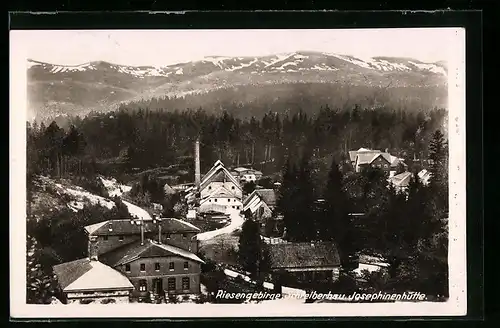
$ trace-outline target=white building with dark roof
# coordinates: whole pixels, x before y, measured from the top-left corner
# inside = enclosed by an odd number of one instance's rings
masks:
[[[84,304],[93,303],[128,303],[130,294],[134,289],[133,285],[126,276],[111,267],[100,262],[89,258],[85,258],[53,266],[53,269],[60,287],[68,304],[73,303],[80,303]]]

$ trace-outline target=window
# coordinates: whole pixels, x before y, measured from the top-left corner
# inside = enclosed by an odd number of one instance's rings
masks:
[[[171,238],[171,234],[169,233],[168,233],[166,238],[169,239]]]
[[[235,207],[236,206],[232,206],[233,210]]]
[[[148,291],[147,290],[147,281],[145,280],[139,280],[139,291],[142,292]]]
[[[86,291],[82,293],[85,295],[91,295],[95,293],[92,291]]]
[[[240,208],[240,206],[237,206],[238,211]]]
[[[130,272],[131,270],[130,264],[125,264],[125,270],[126,272]]]
[[[177,289],[175,287],[176,283],[175,278],[168,278],[167,283],[167,287],[169,291]]]
[[[146,264],[142,263],[140,265],[140,271],[143,272],[145,271],[145,265]]]
[[[231,186],[233,187],[230,189],[234,190],[235,188],[235,186]]]
[[[103,235],[103,240],[106,241],[108,240],[108,236],[106,234],[104,237]]]
[[[184,264],[184,270],[187,270],[189,268],[189,264],[188,261],[185,261]]]
[[[210,186],[207,188],[210,190],[213,188]]]
[[[183,240],[184,239],[188,238],[187,237],[187,236],[184,232],[182,235]]]
[[[158,263],[155,263],[155,270],[158,271],[160,270],[160,263],[156,262]]]
[[[118,239],[120,240],[118,241],[123,241],[124,240],[124,236],[122,235],[120,235]]]
[[[183,277],[182,280],[182,289],[185,290],[189,290],[190,288],[190,284],[189,277]]]
[[[169,265],[169,270],[173,271],[174,269],[174,262],[170,262]]]
[[[211,202],[211,199],[209,199],[209,202]]]
[[[217,202],[217,199],[214,199],[214,202]]]

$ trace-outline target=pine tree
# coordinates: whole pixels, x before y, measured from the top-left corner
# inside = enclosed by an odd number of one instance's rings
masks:
[[[262,254],[262,241],[260,235],[259,227],[258,223],[251,219],[247,219],[243,224],[239,240],[238,257],[238,261],[244,270],[250,272],[253,276],[257,275],[260,262]]]
[[[443,218],[447,215],[448,209],[448,170],[447,165],[448,161],[447,158],[448,154],[444,136],[441,131],[438,130],[434,132],[429,148],[429,157],[432,162],[430,169],[431,176],[429,184],[429,188],[434,195],[434,199],[436,210],[440,212]]]
[[[287,236],[293,239],[298,233],[298,225],[296,208],[297,204],[295,203],[297,191],[297,174],[295,165],[291,163],[290,158],[288,157],[283,169],[283,177],[277,202],[277,210],[283,215],[284,227],[286,228]]]
[[[357,248],[355,241],[354,223],[349,215],[349,209],[348,198],[344,191],[342,184],[343,179],[337,163],[334,159],[329,170],[327,185],[323,197],[325,201],[324,211],[319,229],[320,237],[323,240],[335,241],[340,250],[342,266],[347,268],[352,256],[356,254]]]

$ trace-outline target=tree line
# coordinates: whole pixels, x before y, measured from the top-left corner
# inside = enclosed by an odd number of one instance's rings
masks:
[[[301,147],[310,148],[318,158],[333,154],[338,158],[346,158],[348,151],[362,147],[390,150],[392,154],[405,158],[425,158],[429,156],[428,148],[432,132],[441,127],[446,111],[442,109],[435,109],[425,112],[410,112],[385,108],[366,109],[356,106],[348,110],[342,110],[323,107],[313,116],[301,110],[294,114],[279,114],[269,111],[260,120],[255,117],[240,119],[225,111],[220,114],[209,114],[202,109],[177,112],[152,111],[148,109],[124,110],[103,114],[93,114],[84,118],[72,117],[70,129],[63,130],[54,122],[46,126],[42,123],[28,123],[27,130],[28,171],[56,176],[92,174],[97,171],[105,171],[115,173],[130,172],[179,165],[178,170],[184,170],[188,175],[186,179],[193,178],[192,159],[179,163],[180,159],[188,159],[193,156],[193,143],[198,136],[202,142],[200,151],[202,171],[207,171],[218,158],[228,166],[245,164],[260,169],[266,174],[277,172],[285,163],[285,158],[290,149]]]

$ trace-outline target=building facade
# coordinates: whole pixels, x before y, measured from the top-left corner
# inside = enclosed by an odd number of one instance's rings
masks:
[[[166,294],[196,294],[200,292],[201,259],[196,254],[198,250],[198,242],[195,235],[201,230],[186,221],[173,218],[158,218],[153,220],[144,220],[128,219],[110,220],[88,226],[85,229],[88,234],[89,256],[92,260],[101,262],[128,278],[132,286],[131,297],[141,299],[149,296],[162,297]]]

